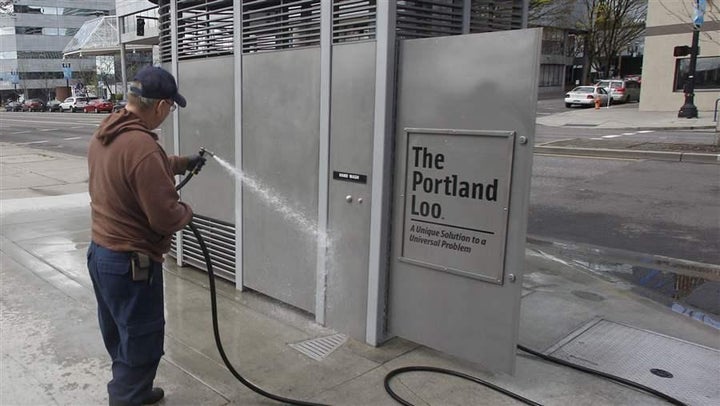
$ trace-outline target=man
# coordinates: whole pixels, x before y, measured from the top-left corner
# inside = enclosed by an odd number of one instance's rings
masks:
[[[173,75],[158,67],[146,67],[137,73],[131,86],[126,107],[110,115],[99,126],[91,140],[88,152],[89,179],[92,219],[92,240],[87,254],[88,266],[98,304],[98,317],[103,340],[112,360],[112,380],[107,384],[110,406],[129,406],[154,404],[164,397],[162,388],[153,388],[153,382],[160,359],[163,354],[164,328],[162,263],[164,254],[169,250],[171,236],[190,222],[193,214],[189,206],[180,201],[174,185],[174,175],[184,173],[187,169],[198,170],[206,160],[198,155],[189,157],[167,156],[152,130],[158,127],[178,105],[185,108],[186,100],[179,92]]]

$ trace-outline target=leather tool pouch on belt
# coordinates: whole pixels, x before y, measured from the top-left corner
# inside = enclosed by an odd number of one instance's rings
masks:
[[[149,279],[151,264],[151,260],[147,255],[136,252],[131,253],[131,259],[132,281],[146,281]]]

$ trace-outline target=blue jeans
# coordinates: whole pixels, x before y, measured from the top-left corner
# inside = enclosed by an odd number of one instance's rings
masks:
[[[107,384],[110,400],[117,402],[122,402],[132,405],[140,405],[142,401],[151,391],[159,362],[164,352],[164,306],[162,264],[152,261],[149,281],[132,281],[130,253],[110,250],[92,242],[87,253],[88,267],[98,305],[98,319],[105,346],[112,360],[112,380]]]

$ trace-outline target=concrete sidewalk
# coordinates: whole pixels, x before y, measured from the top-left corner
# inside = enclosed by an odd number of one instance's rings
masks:
[[[680,136],[676,136],[671,139],[653,141],[620,138],[598,139],[576,138],[556,141],[535,145],[535,153],[551,155],[593,156],[609,158],[664,160],[669,161],[720,164],[720,146],[713,147],[717,142],[717,123],[713,121],[713,112],[701,111],[698,118],[692,119],[677,118],[677,112],[656,112],[638,111],[638,103],[631,103],[597,109],[574,108],[567,111],[537,118],[537,124],[550,127],[568,127],[602,129],[614,129],[632,131],[655,130],[709,130],[701,135],[703,139],[702,144],[695,143],[689,144]],[[695,138],[701,136],[694,133]]]
[[[83,158],[0,143],[0,354],[0,405],[107,405],[105,384],[110,377],[110,364],[97,326],[95,301],[85,265],[85,252],[89,243],[89,199],[86,190],[87,169]],[[383,376],[394,368],[411,365],[429,365],[457,370],[480,378],[546,405],[659,405],[667,403],[653,396],[518,352],[516,374],[498,374],[397,337],[377,349],[349,339],[319,362],[297,351],[288,344],[334,335],[333,331],[318,325],[306,314],[255,293],[237,291],[230,284],[220,281],[218,298],[220,326],[226,352],[239,371],[267,390],[285,396],[336,405],[396,405],[383,389]],[[632,351],[646,357],[641,361],[675,373],[675,380],[650,375],[647,370],[621,370],[627,377],[666,392],[691,404],[720,404],[717,378],[720,374],[720,333],[711,320],[699,320],[638,294],[636,287],[620,280],[599,276],[592,262],[567,259],[547,245],[535,242],[528,244],[519,340],[523,345],[557,355],[569,353],[573,339],[608,324],[623,331],[636,331],[641,336],[621,341],[613,350],[615,354],[635,342],[645,346]],[[278,403],[261,398],[236,381],[221,362],[212,334],[207,274],[190,267],[178,268],[169,257],[165,265],[166,327],[166,353],[160,367],[156,384],[166,389],[166,405],[270,405]],[[393,388],[415,405],[510,405],[518,402],[484,387],[441,375],[414,372],[394,379]],[[696,363],[684,351],[688,347],[703,354]],[[670,347],[655,345],[656,340],[672,343]]]
[[[717,129],[717,123],[713,118],[714,111],[698,111],[698,118],[689,119],[677,117],[677,112],[639,111],[639,103],[626,103],[598,109],[590,108],[572,108],[567,111],[537,118],[537,124],[555,127],[565,126],[570,127],[632,129],[640,130],[687,129]]]

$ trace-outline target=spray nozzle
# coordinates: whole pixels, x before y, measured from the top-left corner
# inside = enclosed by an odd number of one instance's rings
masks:
[[[210,155],[212,157],[216,156],[215,155],[214,153],[208,150],[204,147],[201,147],[199,153],[202,157],[203,156],[206,154]]]

